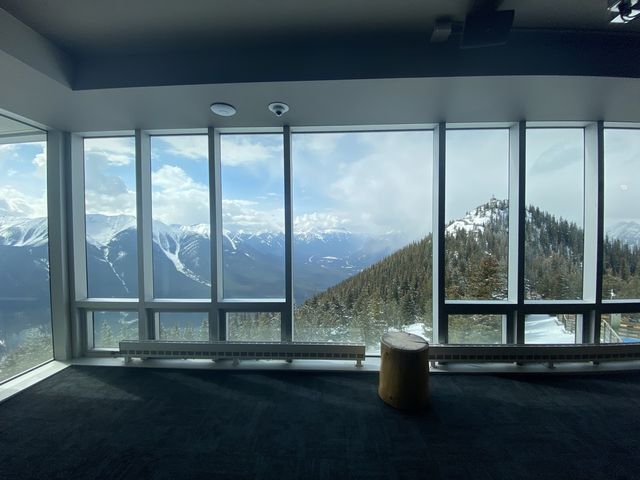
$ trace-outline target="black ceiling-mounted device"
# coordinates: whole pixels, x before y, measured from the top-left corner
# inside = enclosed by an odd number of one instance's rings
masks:
[[[479,11],[468,14],[465,20],[460,48],[475,48],[504,45],[507,41],[510,33],[514,18],[514,10],[498,10],[494,11]]]

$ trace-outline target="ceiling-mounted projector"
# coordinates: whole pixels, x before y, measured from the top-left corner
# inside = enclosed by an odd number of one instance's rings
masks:
[[[476,48],[492,46],[506,45],[513,22],[514,16],[514,10],[499,10],[497,11],[481,11],[468,14],[465,20],[460,48]]]

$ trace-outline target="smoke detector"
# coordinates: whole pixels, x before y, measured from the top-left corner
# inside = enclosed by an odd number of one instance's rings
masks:
[[[236,108],[230,104],[217,102],[219,103],[213,103],[210,107],[212,112],[217,115],[227,117],[233,116],[236,112]]]

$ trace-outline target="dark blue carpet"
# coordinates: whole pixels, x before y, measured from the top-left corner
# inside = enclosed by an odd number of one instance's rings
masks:
[[[420,414],[400,413],[383,404],[377,397],[377,373],[241,372],[90,367],[70,367],[0,405],[0,479],[161,479],[196,478],[219,479],[480,479],[640,479],[640,373],[603,375],[559,376],[431,375],[431,408]]]

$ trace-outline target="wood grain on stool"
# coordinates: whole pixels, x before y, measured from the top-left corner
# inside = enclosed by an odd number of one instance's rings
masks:
[[[405,410],[416,410],[425,407],[428,403],[429,392],[428,383],[429,366],[428,361],[428,342],[419,336],[403,332],[391,332],[383,335],[381,342],[381,360],[378,392],[381,399],[388,404],[398,409]]]

